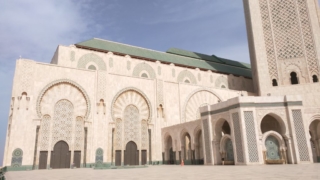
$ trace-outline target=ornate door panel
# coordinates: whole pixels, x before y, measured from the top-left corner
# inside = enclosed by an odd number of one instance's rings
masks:
[[[52,151],[51,160],[51,167],[54,169],[65,168],[69,168],[70,166],[70,162],[71,154],[69,150],[69,147],[67,143],[63,141],[59,141],[54,147],[54,151]]]
[[[266,139],[265,144],[267,152],[266,153],[267,159],[274,160],[278,160],[280,159],[279,150],[279,145],[278,141],[275,137],[271,136],[268,136]]]
[[[47,165],[48,151],[40,151],[39,165],[39,169],[47,169]]]
[[[142,150],[141,153],[141,165],[143,165],[147,164],[147,150]]]
[[[121,150],[116,150],[115,157],[115,165],[117,166],[121,166]]]
[[[124,157],[124,165],[139,165],[139,156],[136,143],[135,143],[132,141],[131,141],[127,143],[125,152]]]
[[[81,160],[81,151],[74,151],[74,161],[75,167],[80,168]]]

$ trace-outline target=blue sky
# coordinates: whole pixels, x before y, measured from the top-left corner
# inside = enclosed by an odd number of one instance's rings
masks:
[[[37,61],[49,63],[57,46],[74,44],[95,37],[156,50],[165,51],[171,47],[175,47],[202,53],[215,55],[249,63],[249,56],[242,0],[129,0],[121,0],[95,1],[91,0],[63,1],[48,0],[44,1],[32,0],[11,0],[1,2],[0,11],[0,115],[0,166],[2,165],[12,85],[16,59],[20,56]]]

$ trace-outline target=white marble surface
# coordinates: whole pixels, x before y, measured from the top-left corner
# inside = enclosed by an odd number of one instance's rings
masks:
[[[94,170],[92,169],[76,169],[40,170],[30,171],[10,172],[6,173],[6,180],[13,180],[27,179],[40,180],[62,180],[66,179],[71,180],[88,179],[111,179],[115,180],[120,179],[152,179],[174,180],[179,179],[188,180],[195,179],[199,180],[206,179],[221,179],[225,180],[229,179],[262,180],[274,180],[279,179],[283,180],[288,179],[292,180],[301,179],[305,180],[320,179],[320,164],[310,164],[306,165],[270,165],[248,166],[182,166],[177,165],[151,166],[147,168],[125,169]]]

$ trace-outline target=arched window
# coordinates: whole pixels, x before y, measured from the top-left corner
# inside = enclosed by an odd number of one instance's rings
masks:
[[[299,84],[297,74],[295,72],[291,72],[290,75],[291,79],[290,77],[291,83],[292,84]]]
[[[313,75],[312,78],[314,83],[317,82],[319,82],[317,75]]]
[[[275,79],[273,79],[272,82],[272,86],[278,86],[277,80]]]
[[[148,78],[148,75],[146,73],[142,73],[141,76],[141,77]]]
[[[191,82],[187,79],[183,82],[188,83],[189,83]]]
[[[93,65],[91,65],[87,68],[91,70],[96,70],[96,67]]]

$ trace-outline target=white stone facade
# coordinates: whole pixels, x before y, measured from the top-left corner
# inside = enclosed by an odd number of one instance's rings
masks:
[[[320,123],[320,104],[317,100],[320,95],[318,82],[314,82],[313,75],[319,77],[320,33],[317,0],[287,0],[289,1],[266,0],[253,1],[244,0],[249,38],[253,80],[237,75],[164,62],[159,60],[134,56],[113,51],[100,51],[75,45],[58,47],[50,64],[41,63],[25,59],[19,59],[16,64],[3,166],[14,168],[30,169],[57,168],[65,167],[56,164],[57,157],[62,155],[55,150],[66,148],[66,161],[62,162],[68,165],[72,164],[81,167],[120,165],[132,164],[128,157],[134,156],[136,164],[157,163],[179,163],[183,159],[189,164],[219,164],[310,163],[320,157],[319,143]],[[298,84],[292,85],[291,72],[295,72],[298,79]],[[289,27],[277,28],[282,25],[281,21],[285,21]],[[285,13],[293,13],[292,18],[286,19]],[[129,147],[138,153],[133,155],[129,153]],[[282,18],[275,15],[278,11],[284,13]],[[273,149],[276,154],[270,154],[269,148]]]

